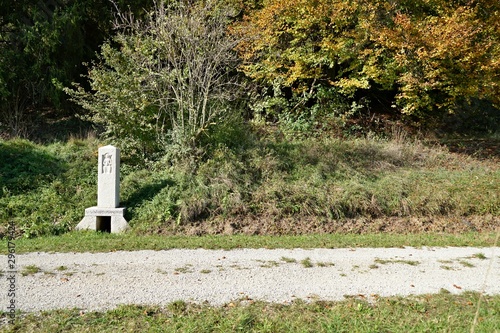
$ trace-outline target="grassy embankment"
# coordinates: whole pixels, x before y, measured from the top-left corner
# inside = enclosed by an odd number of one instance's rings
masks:
[[[480,160],[470,156],[449,153],[444,147],[426,145],[419,141],[397,138],[389,140],[375,139],[313,139],[289,141],[275,135],[266,134],[258,138],[232,139],[211,147],[202,161],[195,168],[188,164],[172,166],[166,161],[136,163],[122,152],[121,203],[128,208],[126,217],[132,227],[130,233],[138,235],[232,235],[236,234],[259,235],[360,234],[483,233],[494,232],[500,221],[500,167],[496,160]],[[29,238],[63,234],[71,230],[83,216],[84,209],[96,204],[96,173],[97,149],[101,143],[94,139],[75,140],[69,142],[40,145],[20,140],[0,141],[0,191],[0,234],[4,235],[8,221],[14,222],[19,235]]]

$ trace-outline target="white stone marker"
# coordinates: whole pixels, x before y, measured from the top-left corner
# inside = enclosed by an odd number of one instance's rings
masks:
[[[128,228],[128,224],[124,217],[125,207],[119,207],[120,177],[120,150],[113,146],[109,145],[104,147],[99,148],[98,155],[98,185],[97,206],[85,209],[85,216],[76,228],[77,230],[84,229],[107,231],[114,233],[121,232]]]
[[[119,170],[120,166],[120,150],[117,148],[109,145],[104,147],[99,148],[98,164],[99,168],[98,173],[98,187],[97,206],[104,208],[115,208],[119,206],[120,176]]]

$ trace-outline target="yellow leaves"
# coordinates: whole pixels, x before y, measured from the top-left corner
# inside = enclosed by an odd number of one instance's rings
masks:
[[[440,18],[435,18],[426,23],[422,30],[422,37],[433,51],[430,56],[435,58],[458,57],[474,51],[474,40],[482,27],[473,19],[471,11],[458,8],[451,16]]]
[[[397,89],[400,105],[409,113],[451,105],[457,97],[484,96],[500,100],[499,82],[500,78],[500,6],[493,0],[484,0],[464,6],[444,0],[423,0],[418,3],[396,0],[266,0],[263,7],[237,25],[238,32],[245,37],[238,47],[242,59],[246,62],[243,71],[249,76],[270,83],[278,77],[286,86],[297,87],[309,84],[312,80],[337,87],[348,96],[361,89],[371,89],[374,82],[386,89]]]
[[[359,90],[360,89],[368,89],[370,88],[370,84],[367,78],[359,78],[353,77],[355,78],[342,78],[338,80],[334,85],[340,88],[340,92],[346,95],[347,96],[353,96],[355,92]]]
[[[364,65],[361,73],[362,73],[364,77],[375,80],[375,81],[379,81],[381,77],[383,77],[385,73],[380,67],[373,63],[370,63],[370,61],[367,61]],[[366,89],[368,88],[364,88],[362,89]]]
[[[414,29],[411,21],[411,19],[408,15],[401,13],[396,13],[395,17],[394,18],[394,22],[396,26],[401,28],[400,30],[408,32]]]
[[[482,8],[442,4],[436,11],[439,15],[431,14],[421,17],[412,16],[408,13],[396,13],[393,18],[394,27],[384,26],[378,29],[377,42],[392,53],[400,72],[397,80],[401,87],[399,96],[400,104],[404,106],[404,111],[411,113],[419,109],[445,108],[453,104],[457,98],[481,97],[480,88],[485,82],[489,81],[488,86],[496,86],[494,78],[488,74],[495,66],[484,66],[485,63],[491,63],[491,59],[499,59],[500,52],[495,51],[493,40],[498,41],[499,33],[491,30],[491,25],[482,20],[478,14]],[[439,96],[437,100],[430,96]],[[493,98],[492,94],[487,98]]]

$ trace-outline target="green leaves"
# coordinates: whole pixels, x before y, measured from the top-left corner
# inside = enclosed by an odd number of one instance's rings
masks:
[[[189,4],[185,1],[173,4],[159,4],[141,21],[121,12],[117,26],[119,30],[113,40],[102,47],[100,61],[90,69],[88,77],[93,91],[87,92],[80,88],[65,91],[79,104],[91,112],[93,121],[104,126],[108,137],[118,140],[129,150],[150,157],[156,153],[166,154],[174,160],[198,154],[201,136],[207,133],[213,124],[223,120],[231,111],[230,105],[239,94],[235,76],[231,74],[238,62],[233,49],[236,44],[234,38],[226,35],[229,7],[210,3]]]

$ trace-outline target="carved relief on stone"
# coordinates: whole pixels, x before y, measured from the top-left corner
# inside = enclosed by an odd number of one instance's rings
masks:
[[[112,155],[108,153],[105,153],[102,157],[102,173],[107,174],[111,174],[112,172]]]

